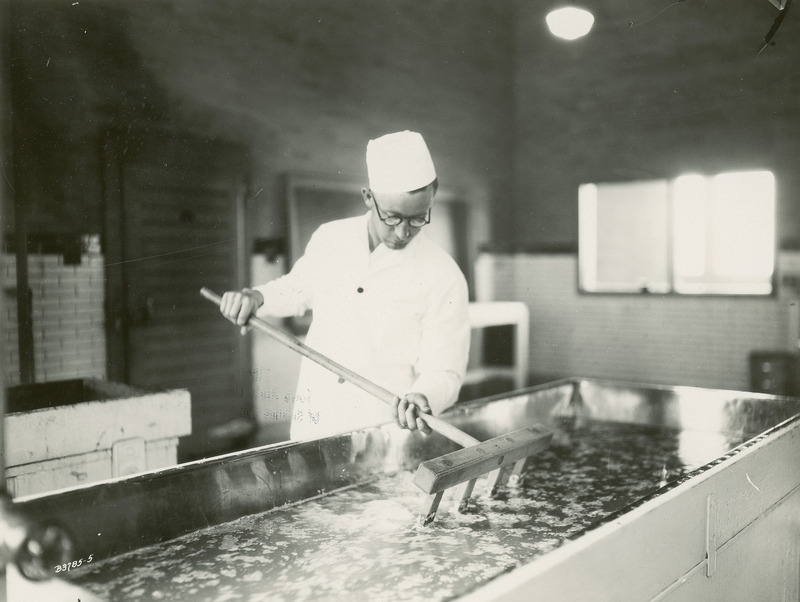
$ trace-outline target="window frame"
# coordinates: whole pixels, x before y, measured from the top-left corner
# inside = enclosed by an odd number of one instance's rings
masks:
[[[778,232],[777,228],[778,210],[777,185],[773,171],[765,169],[749,169],[745,170],[732,170],[711,174],[686,174],[703,178],[706,189],[716,177],[732,174],[768,174],[770,179],[771,209],[771,275],[758,283],[756,278],[725,277],[717,272],[706,272],[692,283],[689,279],[680,277],[676,270],[677,258],[675,248],[677,237],[675,208],[678,201],[675,195],[676,183],[685,176],[624,182],[587,183],[579,185],[578,204],[578,236],[577,289],[580,294],[593,295],[653,295],[677,297],[710,297],[763,298],[776,296],[778,292]],[[667,190],[666,205],[666,237],[664,282],[652,284],[648,280],[641,284],[630,281],[621,286],[613,287],[601,281],[593,280],[587,281],[587,272],[597,271],[597,267],[587,269],[591,263],[598,264],[598,229],[597,216],[587,215],[587,203],[595,202],[594,212],[600,199],[586,194],[590,187],[613,186],[632,186],[641,184],[665,185]],[[710,219],[701,224],[706,237],[713,232],[718,220]],[[752,291],[724,289],[738,285],[751,285]],[[713,197],[707,194],[705,198],[709,205],[713,205]],[[585,251],[587,243],[592,247],[590,258]],[[707,256],[704,261],[705,270],[709,267],[711,261]],[[706,239],[706,248],[713,243]],[[761,285],[765,290],[756,290]]]

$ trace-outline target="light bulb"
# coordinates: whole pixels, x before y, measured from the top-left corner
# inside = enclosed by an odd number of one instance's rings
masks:
[[[568,40],[574,40],[587,34],[591,29],[594,22],[594,18],[592,14],[586,10],[575,7],[564,7],[550,12],[546,17],[546,21],[550,30],[555,36]]]

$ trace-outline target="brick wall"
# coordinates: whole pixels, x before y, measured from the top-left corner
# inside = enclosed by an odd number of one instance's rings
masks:
[[[106,368],[104,317],[104,279],[103,256],[84,254],[79,265],[65,265],[62,255],[32,255],[28,257],[29,285],[32,293],[35,381],[40,382],[89,377],[105,378]],[[16,276],[16,258],[4,253],[1,257],[3,271],[5,336],[3,365],[4,381],[8,387],[19,383],[19,362],[16,295],[14,287]]]
[[[466,191],[474,204],[482,243],[489,239],[490,221],[502,232],[506,213],[488,214],[483,205],[509,197],[511,186],[513,39],[508,35],[512,19],[508,0],[417,2],[413,0],[324,2],[309,0],[241,0],[234,9],[218,0],[140,0],[134,1],[100,0],[89,3],[11,1],[12,99],[14,106],[16,187],[25,191],[31,231],[99,231],[102,224],[100,146],[105,128],[135,126],[186,130],[243,144],[251,154],[248,237],[276,237],[286,234],[282,173],[293,171],[366,179],[365,148],[368,139],[396,129],[419,129],[430,145],[442,186]]]

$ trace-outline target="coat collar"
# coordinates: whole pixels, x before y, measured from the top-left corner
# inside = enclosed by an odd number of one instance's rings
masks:
[[[394,250],[390,249],[381,242],[370,254],[369,249],[369,227],[370,212],[368,211],[363,218],[363,235],[361,238],[364,250],[369,257],[370,269],[379,269],[398,265],[404,262],[413,260],[417,256],[420,246],[422,238],[426,236],[425,232],[419,232],[409,243],[405,248],[398,250]]]

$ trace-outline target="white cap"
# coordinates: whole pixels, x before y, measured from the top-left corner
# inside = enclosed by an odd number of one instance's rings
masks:
[[[370,140],[367,146],[366,157],[370,188],[374,191],[380,193],[408,192],[422,188],[434,181],[436,174],[432,159],[423,137],[418,132],[403,131],[385,135],[376,139]]]

